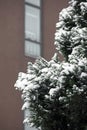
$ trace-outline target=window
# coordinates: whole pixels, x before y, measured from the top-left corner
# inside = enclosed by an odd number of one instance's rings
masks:
[[[41,0],[25,0],[25,46],[24,44],[25,49],[24,49],[26,57],[27,56],[33,57],[35,58],[41,55]],[[25,124],[24,126],[24,130],[36,130],[35,128],[31,128],[29,125]],[[25,118],[29,112],[28,110],[25,110],[24,114]]]
[[[37,57],[41,55],[41,0],[25,0],[25,55],[28,56],[33,57]]]

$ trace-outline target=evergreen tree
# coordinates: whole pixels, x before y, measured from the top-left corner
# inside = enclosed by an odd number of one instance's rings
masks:
[[[58,62],[58,54],[55,54],[49,62],[47,61],[43,58],[38,58],[35,62],[34,64],[33,64],[29,62],[28,65],[27,69],[27,73],[24,73],[20,72],[18,78],[15,85],[16,89],[22,91],[22,97],[24,101],[23,105],[22,110],[26,109],[30,111],[30,114],[28,114],[24,121],[24,123],[28,123],[37,128],[43,130],[86,130],[87,124],[87,0],[70,0],[69,5],[69,6],[61,11],[59,15],[59,21],[56,25],[55,42],[56,48],[64,57],[64,61],[60,62],[59,60]]]

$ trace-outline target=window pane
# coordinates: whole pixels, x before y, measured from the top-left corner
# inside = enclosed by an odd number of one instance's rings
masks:
[[[40,6],[40,0],[26,0],[24,1],[35,5]]]
[[[40,56],[40,44],[34,43],[29,41],[25,41],[25,55],[28,56],[36,57]]]
[[[25,38],[30,38],[32,40],[40,42],[40,10],[36,8],[34,8],[30,6],[26,5],[25,8]]]

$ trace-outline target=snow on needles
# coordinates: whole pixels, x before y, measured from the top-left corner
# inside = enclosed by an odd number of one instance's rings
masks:
[[[29,109],[29,105],[31,101],[31,98],[34,101],[38,101],[39,97],[37,96],[41,93],[37,93],[39,92],[39,89],[45,89],[44,98],[47,100],[53,101],[55,96],[58,96],[59,98],[59,102],[66,102],[67,97],[69,98],[73,96],[74,93],[80,93],[84,90],[77,85],[80,81],[85,85],[83,81],[83,79],[85,76],[87,80],[87,68],[85,68],[86,72],[84,74],[84,70],[82,70],[82,66],[87,66],[87,59],[83,60],[79,60],[79,63],[77,64],[79,65],[66,62],[59,63],[59,62],[56,63],[53,59],[45,64],[44,59],[41,59],[41,69],[37,71],[38,66],[37,62],[36,64],[37,61],[33,64],[37,65],[37,67],[35,67],[32,65],[27,72],[28,73],[24,73],[20,72],[18,76],[18,79],[15,84],[16,89],[22,91],[22,98],[24,99],[24,103],[22,107],[22,110]],[[65,93],[65,89],[66,90],[66,94],[64,94],[66,96],[62,96],[61,93],[61,92]],[[74,80],[75,76],[78,79],[77,82],[75,81]],[[31,96],[30,96],[32,92],[36,93],[34,94]],[[26,121],[30,119],[25,119],[24,122],[28,122]],[[69,92],[69,88],[71,87],[71,92]],[[73,81],[73,84],[71,84],[71,81]],[[42,66],[43,64],[43,68]],[[35,70],[36,68],[36,72]],[[45,111],[47,111],[46,109]]]

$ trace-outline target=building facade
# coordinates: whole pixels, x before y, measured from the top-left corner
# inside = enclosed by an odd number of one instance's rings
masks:
[[[52,57],[55,51],[54,42],[54,35],[56,28],[56,22],[58,22],[58,17],[59,13],[63,8],[67,6],[68,0],[60,0],[62,1],[54,0],[6,0],[0,0],[0,130],[24,130],[25,128],[22,122],[23,122],[24,114],[22,110],[21,112],[21,108],[23,103],[20,97],[22,95],[17,91],[15,91],[14,85],[17,78],[18,72],[23,71],[21,72],[26,72],[27,62],[30,61],[34,62],[36,58],[37,57],[41,55],[43,57],[48,60]],[[28,23],[29,20],[29,25]]]

